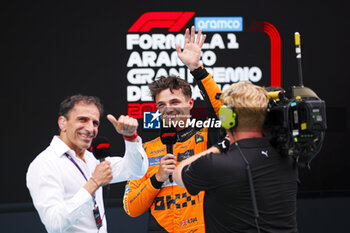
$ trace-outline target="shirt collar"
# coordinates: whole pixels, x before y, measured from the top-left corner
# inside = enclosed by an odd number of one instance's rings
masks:
[[[268,138],[264,137],[258,137],[254,138],[250,138],[239,140],[237,142],[240,148],[254,148],[266,147],[270,145]],[[234,148],[235,147],[235,143],[231,144],[230,148]]]
[[[55,135],[52,140],[50,144],[50,145],[54,151],[56,156],[60,157],[65,155],[65,153],[66,153],[75,158],[77,158],[75,151],[69,148],[69,146],[58,137],[60,136]],[[95,158],[93,154],[87,150],[85,150],[84,155],[84,159],[93,158]]]
[[[56,155],[56,156],[60,157],[67,153],[70,155],[75,157],[75,152],[68,147],[59,137],[60,136],[55,135],[52,140],[50,144],[50,145],[53,149]]]
[[[198,130],[199,129],[189,127],[187,128],[180,130],[182,131],[177,132],[177,142],[183,142],[187,140],[195,134]]]

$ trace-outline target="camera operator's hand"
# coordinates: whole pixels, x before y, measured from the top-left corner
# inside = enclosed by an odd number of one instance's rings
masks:
[[[130,136],[134,135],[138,127],[138,121],[132,117],[121,115],[118,120],[112,115],[108,113],[107,117],[109,121],[113,124],[117,132],[125,136]]]
[[[158,171],[155,175],[156,178],[158,182],[165,182],[174,171],[176,166],[175,156],[172,154],[167,154],[161,158],[159,167]]]
[[[206,36],[207,35],[202,35],[202,31],[203,30],[199,29],[196,39],[195,36],[195,28],[193,25],[191,28],[191,37],[189,34],[189,29],[186,29],[184,47],[182,51],[180,46],[181,45],[177,44],[176,45],[177,54],[180,60],[187,66],[190,71],[192,71],[200,67],[201,65],[200,61],[201,53],[201,49],[204,43]]]

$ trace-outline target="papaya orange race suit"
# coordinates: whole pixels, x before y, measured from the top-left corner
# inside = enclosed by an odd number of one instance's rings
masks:
[[[126,186],[123,202],[126,213],[132,217],[136,217],[149,210],[148,232],[177,232],[182,233],[186,232],[199,233],[205,232],[203,208],[204,195],[203,191],[198,194],[193,196],[189,194],[185,188],[179,186],[174,182],[167,181],[163,183],[156,181],[155,176],[159,167],[160,159],[167,154],[166,145],[163,145],[159,137],[151,141],[144,143],[144,147],[149,160],[149,168],[144,177],[138,180],[129,181]],[[205,128],[197,129],[192,127],[188,127],[178,132],[177,141],[173,148],[173,153],[176,158],[177,164],[183,160],[193,155],[204,151],[219,140],[219,129]],[[203,67],[191,72],[198,84],[208,108],[208,118],[213,118],[217,119],[217,112],[222,103],[217,97],[221,92],[216,83]]]

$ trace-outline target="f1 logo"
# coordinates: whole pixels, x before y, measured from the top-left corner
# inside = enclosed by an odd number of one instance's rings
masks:
[[[171,32],[179,32],[193,16],[196,12],[147,12],[140,16],[140,18],[129,28],[128,32],[148,32],[153,28],[169,28],[168,31]]]
[[[167,132],[163,134],[162,133],[161,137],[173,137],[176,133]]]

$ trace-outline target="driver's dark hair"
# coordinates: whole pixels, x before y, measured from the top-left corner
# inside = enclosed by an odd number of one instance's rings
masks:
[[[192,94],[192,92],[190,84],[183,79],[179,77],[175,76],[167,76],[169,77],[164,76],[160,76],[157,80],[150,84],[148,86],[150,90],[152,96],[155,100],[156,95],[157,95],[162,91],[169,88],[173,94],[173,90],[177,90],[181,89],[183,94],[185,95],[185,97],[191,98]]]

